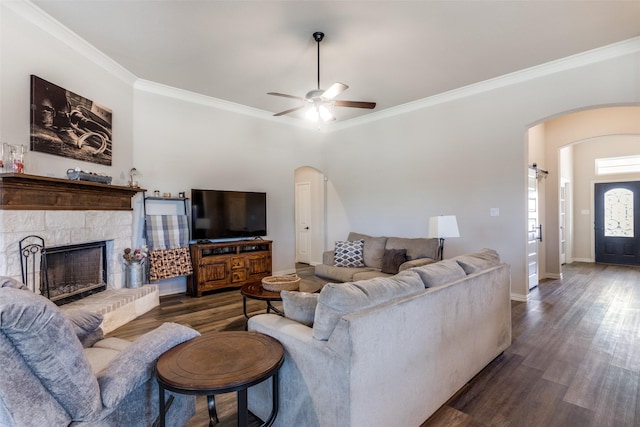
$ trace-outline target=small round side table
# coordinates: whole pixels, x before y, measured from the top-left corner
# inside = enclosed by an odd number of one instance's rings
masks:
[[[243,297],[243,310],[244,316],[248,319],[249,317],[247,313],[246,302],[247,298],[266,301],[267,305],[267,313],[273,312],[279,315],[283,316],[282,312],[272,305],[272,301],[283,301],[279,292],[271,291],[264,289],[260,283],[250,283],[242,286],[241,293]]]
[[[160,427],[165,427],[165,389],[181,394],[206,395],[207,399],[211,427],[218,422],[214,395],[236,391],[238,399],[238,407],[237,414],[238,426],[248,426],[248,411],[247,388],[272,377],[273,392],[272,413],[262,426],[270,426],[277,415],[279,402],[278,387],[278,371],[284,360],[284,350],[282,345],[272,337],[254,331],[223,331],[208,333],[181,344],[169,350],[159,358],[156,367],[156,374],[159,387]]]

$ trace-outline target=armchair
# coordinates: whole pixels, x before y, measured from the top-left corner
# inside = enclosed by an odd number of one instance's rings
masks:
[[[154,376],[155,362],[160,355],[172,347],[199,335],[196,330],[173,323],[166,323],[133,342],[115,338],[102,339],[101,315],[82,311],[63,311],[46,298],[33,293],[20,283],[4,276],[0,281],[0,357],[4,366],[0,371],[0,426],[36,426],[49,425],[82,426],[121,426],[126,425],[151,426],[158,415],[158,387]],[[168,426],[183,426],[195,412],[195,397],[175,394],[166,416]]]

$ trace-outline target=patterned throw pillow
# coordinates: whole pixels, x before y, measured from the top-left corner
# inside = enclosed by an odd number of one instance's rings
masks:
[[[341,267],[364,267],[364,259],[363,254],[364,240],[358,240],[354,241],[335,241],[334,258],[334,266]]]

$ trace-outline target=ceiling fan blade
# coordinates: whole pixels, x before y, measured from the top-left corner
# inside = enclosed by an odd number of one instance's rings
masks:
[[[348,89],[348,86],[342,83],[336,82],[328,89],[322,93],[321,97],[325,99],[332,99],[339,94],[345,90]]]
[[[332,102],[334,106],[343,107],[363,108],[366,109],[374,109],[377,103],[373,102],[351,101],[343,101],[337,100]]]
[[[302,109],[306,107],[305,105],[297,107],[287,110],[277,113],[273,114],[273,116],[280,116],[288,114]]]
[[[266,94],[270,95],[288,98],[293,99],[300,100],[304,101],[305,99],[301,97],[297,96],[280,93],[274,92],[269,92]]]

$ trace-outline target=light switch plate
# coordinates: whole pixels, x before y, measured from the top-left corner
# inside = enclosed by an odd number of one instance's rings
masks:
[[[499,208],[491,208],[490,211],[490,216],[494,217],[498,217],[499,215]]]

